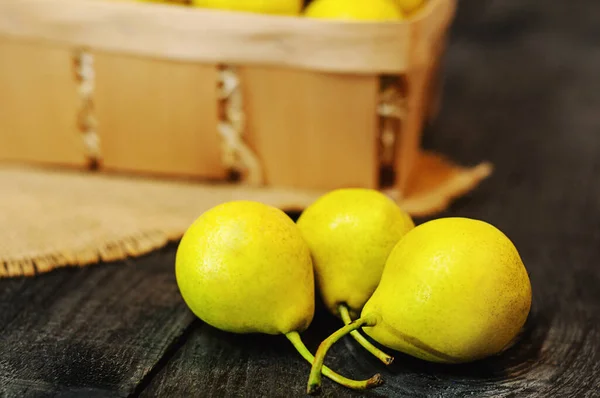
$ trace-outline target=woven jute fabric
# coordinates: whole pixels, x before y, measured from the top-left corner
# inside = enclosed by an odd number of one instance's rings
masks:
[[[239,185],[209,185],[187,182],[115,176],[92,173],[17,167],[1,167],[0,172],[0,218],[1,222],[0,243],[0,276],[34,275],[62,266],[91,264],[100,261],[111,261],[144,254],[180,237],[189,225],[205,210],[224,201],[240,199],[256,200],[285,209],[298,209],[313,201],[317,193],[297,192],[291,190],[253,188]]]
[[[190,224],[204,211],[222,202],[242,199],[259,201],[286,210],[302,210],[324,192],[295,190],[278,188],[263,188],[232,184],[213,184],[176,180],[155,179],[79,171],[3,165],[0,171],[0,277],[33,276],[64,266],[83,266],[104,261],[114,261],[145,254],[181,237]],[[412,214],[425,214],[444,209],[452,198],[469,190],[489,174],[489,166],[484,164],[471,169],[457,168],[434,156],[423,156],[418,163],[418,183],[412,184],[413,196],[395,199]]]

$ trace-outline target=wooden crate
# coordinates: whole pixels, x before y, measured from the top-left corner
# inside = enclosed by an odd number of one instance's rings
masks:
[[[35,162],[122,172],[193,177],[210,180],[225,180],[233,169],[249,184],[314,189],[331,189],[346,186],[383,188],[381,174],[385,163],[395,176],[391,183],[400,193],[406,187],[419,149],[422,126],[429,113],[437,67],[443,49],[446,33],[455,11],[456,0],[432,0],[410,20],[394,23],[357,23],[197,9],[173,5],[101,0],[2,0],[0,8],[0,160]],[[387,104],[381,104],[384,82],[397,90]],[[87,73],[78,73],[79,68],[87,67]]]

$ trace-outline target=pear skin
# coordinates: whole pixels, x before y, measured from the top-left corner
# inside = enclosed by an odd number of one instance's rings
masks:
[[[379,191],[359,188],[346,188],[332,191],[322,196],[304,210],[297,222],[299,228],[311,251],[320,296],[331,313],[341,318],[346,324],[356,317],[379,283],[387,257],[397,242],[410,230],[414,227],[414,221],[394,201]],[[393,357],[383,352],[368,341],[357,331],[352,331],[352,336],[358,343],[381,361],[389,366],[393,361]]]
[[[396,245],[387,260],[380,284],[363,308],[361,318],[339,330],[322,342],[316,354],[308,384],[308,390],[317,390],[320,383],[320,366],[329,347],[344,335],[360,328],[369,336],[381,345],[427,361],[452,364],[471,362],[500,353],[513,342],[525,323],[531,307],[532,294],[529,276],[517,249],[508,237],[497,228],[483,221],[457,217],[433,220],[418,226],[405,235]]]
[[[229,202],[211,209],[199,217],[185,233],[179,245],[176,257],[176,276],[182,297],[195,315],[214,327],[233,333],[252,333],[283,334],[293,331],[303,332],[312,321],[314,313],[314,279],[309,249],[292,220],[281,210],[255,202]]]
[[[232,0],[190,0],[191,6],[200,8],[224,10],[238,12],[247,12],[271,15],[300,15],[303,5],[303,0],[252,0],[248,1]]]
[[[415,226],[411,218],[391,199],[382,193],[375,190],[358,188],[347,188],[332,191],[322,196],[304,210],[297,222],[299,228],[311,251],[318,289],[325,304],[331,313],[339,317],[339,304],[347,305],[351,317],[357,317],[364,305],[378,286],[387,257],[399,240]]]
[[[515,246],[500,230],[485,222],[462,218],[446,218],[428,222],[419,226],[398,243],[388,259],[380,285],[363,309],[362,314],[376,314],[381,318],[376,326],[363,328],[365,333],[385,346],[425,360],[446,363],[471,362],[500,352],[509,344],[522,328],[530,311],[531,301],[531,287],[528,274]]]
[[[315,0],[310,3],[304,11],[303,15],[307,18],[330,19],[360,21],[398,21],[404,19],[405,16],[399,7],[397,7],[394,0],[355,0],[351,1],[345,0]]]
[[[295,223],[281,210],[258,202],[246,201],[233,201],[218,205],[202,214],[186,231],[177,249],[175,264],[176,280],[183,300],[194,314],[209,325],[224,331],[235,333],[262,333],[272,335],[285,335],[299,352],[310,364],[315,359],[302,342],[299,333],[307,329],[314,317],[314,278],[310,251]],[[323,368],[326,376],[347,387],[360,390],[376,386],[382,381],[379,375],[363,381],[348,379],[327,368]]]
[[[401,11],[407,15],[410,15],[414,13],[423,7],[425,3],[425,0],[393,0],[394,3],[398,6]]]

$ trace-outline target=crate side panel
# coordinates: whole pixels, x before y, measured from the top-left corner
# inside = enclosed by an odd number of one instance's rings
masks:
[[[72,52],[65,47],[37,44],[6,38],[0,38],[0,159],[24,162],[47,163],[75,166],[83,166],[86,162],[83,141],[77,126],[77,116],[79,104]]]
[[[94,55],[97,79],[95,98],[96,113],[98,118],[103,167],[108,170],[127,171],[155,174],[201,177],[222,178],[225,173],[221,160],[221,144],[217,129],[218,117],[217,102],[218,73],[215,66],[173,62],[100,53]]]
[[[378,184],[378,150],[377,145],[378,133],[376,111],[379,79],[375,76],[361,76],[318,73],[298,70],[257,67],[243,67],[240,71],[248,124],[248,142],[257,153],[264,167],[267,183],[271,185],[315,189],[328,189],[350,186],[376,188]]]

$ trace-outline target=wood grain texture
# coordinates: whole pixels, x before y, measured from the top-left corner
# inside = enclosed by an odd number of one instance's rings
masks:
[[[443,55],[447,32],[442,26],[446,26],[455,11],[453,3],[449,2],[440,3],[440,12],[432,15],[430,19],[422,19],[410,25],[409,34],[408,67],[404,77],[406,79],[407,93],[406,103],[407,111],[406,117],[402,124],[399,138],[396,143],[395,169],[397,173],[396,188],[401,193],[405,192],[421,145],[423,128],[429,116],[430,108],[434,99],[430,95],[436,84],[436,67]]]
[[[239,69],[247,117],[248,143],[255,151],[264,168],[266,184],[314,189],[330,189],[349,186],[376,188],[378,184],[378,124],[377,111],[379,82],[377,76],[365,76],[330,74],[316,74],[311,72],[276,68],[243,67]]]
[[[367,394],[354,394],[324,379],[323,396],[456,397],[596,397],[600,387],[600,186],[597,182],[600,171],[600,121],[597,110],[600,106],[600,51],[597,47],[599,4],[596,0],[581,0],[575,8],[571,2],[549,2],[542,0],[509,0],[501,1],[463,0],[445,61],[446,85],[440,116],[424,136],[425,147],[445,152],[462,162],[478,162],[483,156],[497,165],[495,174],[470,195],[456,202],[443,216],[457,215],[475,217],[494,223],[514,241],[530,273],[535,298],[531,317],[518,344],[501,356],[462,366],[438,366],[397,354],[393,367],[386,369],[348,338],[333,347],[325,362],[346,376],[362,377],[381,371],[387,383]],[[0,281],[0,393],[10,397],[126,395],[139,382],[136,392],[145,397],[213,396],[282,397],[303,397],[308,368],[282,336],[235,336],[195,322],[185,344],[171,358],[156,365],[167,341],[173,342],[191,320],[176,294],[171,263],[173,247],[129,264],[56,272],[37,279]],[[304,336],[310,349],[338,325],[336,320],[320,311]],[[139,380],[154,365],[150,376]]]
[[[76,124],[76,119],[79,103],[71,51],[67,47],[42,45],[0,37],[0,160],[10,160],[61,164],[66,165],[83,166],[86,162],[82,138]]]
[[[144,4],[132,2],[61,0],[5,0],[0,3],[0,34],[39,40],[47,40],[104,51],[199,62],[283,66],[292,66],[316,70],[361,73],[402,73],[407,67],[408,34],[410,23],[404,22],[384,24],[351,24],[296,17],[277,17],[255,14],[211,11],[160,4]],[[414,20],[438,21],[433,13],[448,11],[448,3],[455,4],[456,0],[433,0]]]
[[[0,287],[0,393],[3,397],[78,396],[126,396],[134,390],[191,322],[192,318],[181,300],[174,280],[173,265],[173,252],[166,250],[128,264],[119,263],[82,269],[66,269],[34,279],[1,280]]]
[[[426,148],[442,151],[465,163],[477,162],[483,157],[496,163],[496,174],[470,195],[460,200],[441,216],[477,217],[499,226],[515,243],[529,271],[535,296],[531,316],[519,343],[503,355],[466,366],[443,366],[430,364],[398,354],[392,368],[384,369],[348,337],[333,348],[325,363],[345,375],[362,377],[381,371],[387,383],[365,395],[353,394],[324,378],[323,396],[422,397],[596,397],[600,388],[600,224],[600,140],[597,110],[600,106],[600,52],[596,47],[597,21],[591,16],[600,13],[598,1],[581,1],[577,12],[570,4],[538,0],[491,2],[464,0],[445,61],[446,87],[439,117],[423,136]],[[147,387],[146,396],[189,396],[200,393],[206,396],[303,397],[308,370],[283,338],[232,336],[205,326],[195,329],[184,347]],[[321,313],[305,335],[311,349],[335,327],[335,320]]]
[[[94,96],[103,167],[108,170],[130,171],[146,173],[217,178],[225,177],[225,170],[221,160],[221,140],[217,128],[218,119],[217,102],[218,76],[216,66],[191,64],[154,60],[100,53],[95,53],[96,89]]]
[[[230,396],[283,398],[288,397],[305,397],[306,383],[311,366],[294,349],[290,343],[284,336],[252,335],[237,335],[220,331],[205,324],[198,323],[186,343],[141,393],[141,397],[177,397],[190,396],[217,397]],[[361,353],[359,348],[348,339],[334,347],[327,359],[327,364],[347,377],[368,378],[384,367],[377,360]],[[301,336],[311,352],[315,353],[319,343],[327,333],[332,332],[340,325],[339,321],[325,314],[324,307],[319,303],[317,315],[311,327]],[[335,385],[328,380],[323,382],[325,387],[321,396],[327,397],[346,396],[363,396]]]

